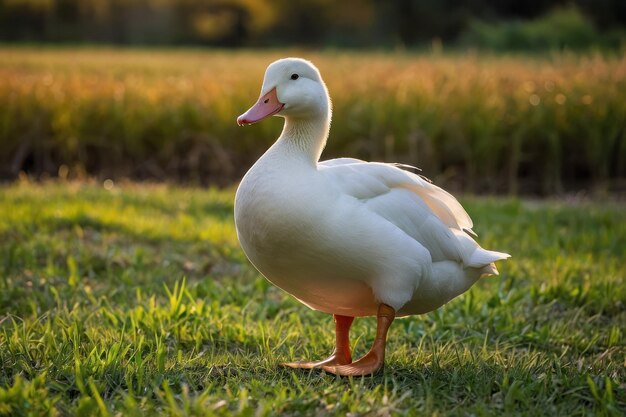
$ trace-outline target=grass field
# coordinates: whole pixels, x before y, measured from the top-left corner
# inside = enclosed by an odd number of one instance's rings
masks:
[[[333,100],[334,118],[326,155],[402,162],[419,166],[438,182],[466,191],[549,194],[585,187],[602,191],[626,190],[626,55],[577,54],[525,55],[500,55],[473,53],[434,54],[331,51],[321,52],[286,50],[241,51],[152,49],[42,48],[0,47],[0,176],[15,178],[22,169],[32,174],[57,175],[61,166],[73,178],[83,173],[119,178],[181,179],[198,183],[231,184],[268,147],[281,130],[279,119],[242,130],[234,120],[257,99],[266,65],[278,58],[295,54],[313,60],[322,72]]]
[[[316,371],[293,371],[277,366],[283,361],[324,356],[333,346],[331,317],[310,310],[266,282],[246,261],[237,243],[232,217],[233,192],[157,185],[77,183],[32,184],[25,181],[0,187],[0,416],[86,415],[235,415],[248,416],[293,415],[381,416],[394,415],[559,415],[623,415],[626,410],[626,264],[626,226],[623,204],[607,202],[524,202],[516,200],[464,199],[484,246],[513,253],[512,260],[500,264],[501,276],[480,281],[473,289],[434,313],[395,321],[390,331],[387,362],[384,372],[373,377],[342,379]],[[373,318],[357,319],[352,334],[357,356],[365,352],[375,333]]]

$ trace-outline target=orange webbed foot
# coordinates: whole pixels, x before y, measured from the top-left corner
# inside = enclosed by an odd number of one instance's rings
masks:
[[[330,373],[341,376],[362,376],[374,374],[383,368],[384,362],[384,356],[380,356],[379,354],[369,351],[371,352],[357,361],[350,364],[340,365],[331,365],[331,364],[322,366],[323,370]]]

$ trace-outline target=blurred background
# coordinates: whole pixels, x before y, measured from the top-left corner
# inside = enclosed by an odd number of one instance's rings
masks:
[[[414,164],[438,184],[465,192],[546,195],[570,193],[625,193],[626,183],[626,4],[623,0],[530,1],[324,0],[0,0],[0,178],[11,180],[20,176],[151,180],[228,186],[236,181],[281,132],[279,119],[243,129],[236,126],[234,119],[256,100],[267,63],[286,55],[298,55],[315,61],[327,82],[336,108],[326,157],[345,156]]]
[[[18,41],[121,44],[126,45],[199,45],[229,47],[256,46],[274,46],[401,47],[411,47],[438,42],[489,47],[494,49],[515,50],[554,48],[587,48],[591,46],[618,47],[623,40],[626,21],[626,3],[621,0],[579,0],[575,1],[549,0],[514,1],[482,0],[402,0],[394,1],[372,0],[306,0],[300,1],[278,0],[4,0],[0,4],[0,36],[3,41]]]

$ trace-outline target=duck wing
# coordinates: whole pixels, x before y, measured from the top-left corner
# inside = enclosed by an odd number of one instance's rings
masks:
[[[433,261],[450,260],[460,262],[465,266],[482,268],[497,260],[507,258],[507,254],[482,249],[471,237],[473,224],[470,217],[458,201],[450,194],[419,175],[402,169],[392,164],[363,161],[351,158],[340,158],[318,163],[318,170],[342,193],[356,199],[369,210],[392,223],[421,244],[430,252]]]
[[[412,191],[422,199],[439,219],[450,228],[466,231],[475,236],[472,230],[473,222],[468,214],[454,196],[432,183],[424,177],[400,168],[415,168],[405,165],[374,162],[367,162],[353,158],[338,158],[325,161],[318,164],[321,171],[333,177],[339,185],[343,191],[358,198],[371,198],[395,188],[402,188]]]

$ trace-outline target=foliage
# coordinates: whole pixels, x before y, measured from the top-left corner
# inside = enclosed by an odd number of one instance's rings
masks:
[[[626,32],[614,31],[608,34],[602,34],[598,32],[591,21],[575,7],[571,6],[566,8],[557,8],[550,13],[534,20],[526,21],[500,21],[493,23],[478,20],[472,21],[464,40],[469,44],[501,51],[522,50],[557,50],[566,48],[575,50],[586,49],[593,47],[615,47],[626,46]]]
[[[498,0],[398,0],[394,1],[372,0],[300,0],[296,2],[288,0],[5,0],[0,2],[0,41],[90,43],[152,45],[200,44],[218,46],[332,45],[337,46],[412,46],[428,44],[434,39],[442,40],[447,44],[456,42],[459,35],[474,19],[528,19],[540,16],[556,5],[563,4],[562,0],[536,0],[524,2],[505,2]],[[602,31],[623,27],[626,23],[626,13],[621,0],[590,1],[586,0],[572,0]]]
[[[482,280],[467,293],[433,313],[397,320],[390,329],[387,366],[381,375],[343,380],[319,371],[293,371],[277,365],[285,360],[322,358],[332,348],[333,327],[329,316],[310,310],[268,283],[246,261],[238,247],[232,217],[233,192],[125,183],[58,183],[32,184],[21,182],[0,189],[0,416],[55,415],[169,415],[173,416],[288,415],[592,415],[619,416],[626,410],[625,369],[626,342],[625,271],[626,225],[623,221],[624,207],[616,204],[469,199],[465,201],[484,246],[511,252],[514,258],[499,265],[501,276]],[[357,356],[365,353],[375,334],[374,318],[356,319],[351,338]]]
[[[234,119],[256,100],[266,65],[284,55],[304,55],[320,66],[334,102],[333,126],[325,157],[344,156],[409,163],[421,167],[424,174],[440,183],[471,191],[552,193],[589,187],[604,191],[621,188],[626,175],[626,57],[558,54],[545,57],[515,56],[335,52],[315,53],[296,51],[247,52],[110,49],[48,49],[0,48],[0,168],[4,177],[15,177],[20,173],[80,176],[84,173],[114,178],[151,178],[229,184],[238,179],[280,133],[279,119],[244,128],[237,127]]]

